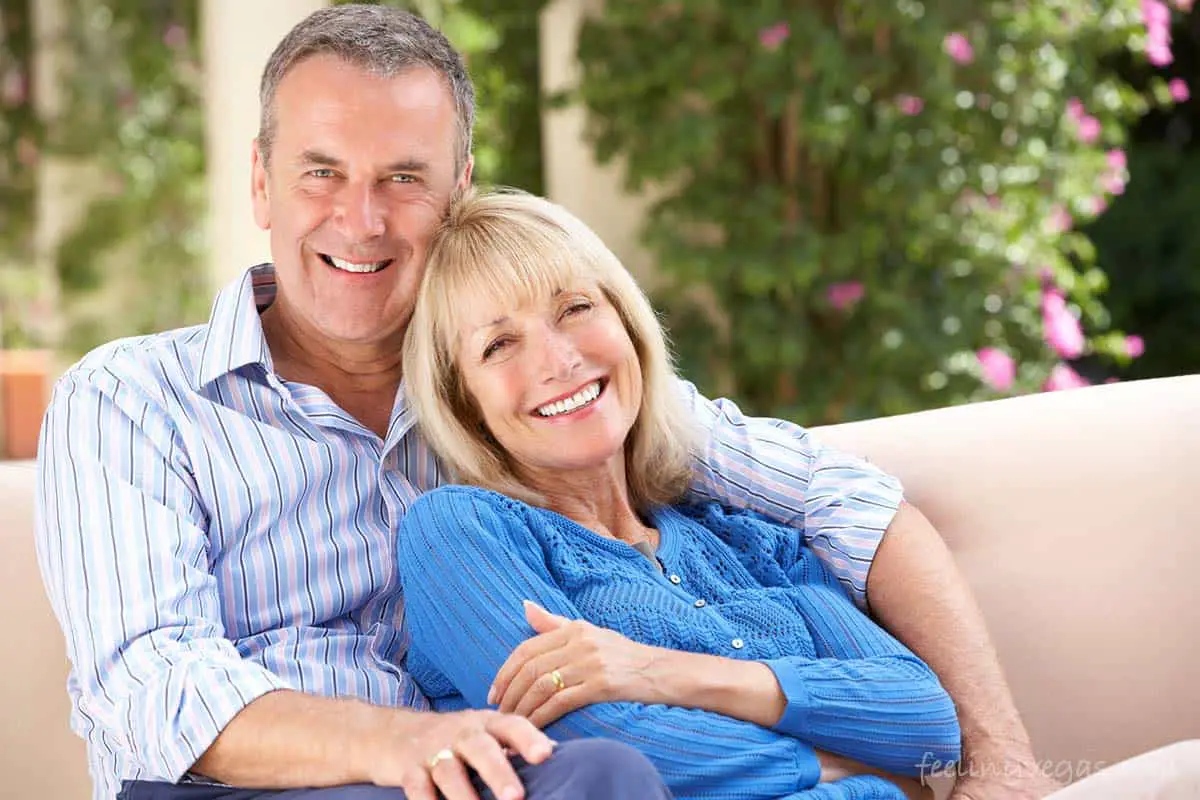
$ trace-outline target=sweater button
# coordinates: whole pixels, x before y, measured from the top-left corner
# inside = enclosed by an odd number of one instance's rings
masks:
[[[735,649],[742,649],[744,645],[743,639],[736,638],[731,641],[731,646]]]
[[[699,599],[694,602],[694,607],[698,609],[703,608],[707,605],[706,601],[703,599]]]
[[[669,575],[669,581],[673,584],[678,585],[682,582],[680,576],[676,574]]]

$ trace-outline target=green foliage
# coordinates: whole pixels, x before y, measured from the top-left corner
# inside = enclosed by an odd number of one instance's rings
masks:
[[[28,335],[30,309],[41,288],[32,265],[33,225],[36,194],[36,173],[41,145],[41,128],[33,105],[30,78],[32,71],[33,43],[31,8],[24,0],[3,0],[0,4],[0,154],[0,343],[10,348],[37,343]]]
[[[1090,353],[1123,359],[1124,338],[1113,333],[1101,296],[1108,284],[1086,235],[1054,227],[1065,211],[1084,221],[1101,212],[1108,186],[1126,175],[1110,165],[1104,149],[1122,144],[1126,125],[1149,108],[1149,101],[1101,67],[1106,53],[1146,44],[1137,0],[1075,1],[963,4],[946,0],[853,0],[814,2],[771,0],[749,5],[707,0],[672,3],[612,0],[581,31],[582,100],[590,110],[590,131],[601,158],[623,157],[631,188],[653,186],[662,192],[645,232],[667,286],[659,295],[685,370],[710,392],[732,393],[754,411],[825,423],[995,396],[982,384],[977,349],[995,347],[1019,361],[1015,392],[1040,389],[1059,358],[1044,338],[1040,306],[1046,275],[1067,293],[1090,333]],[[960,34],[974,52],[951,58],[947,35]],[[1099,123],[1099,140],[1089,144],[1080,116]]]
[[[1200,276],[1200,226],[1196,225],[1195,210],[1200,207],[1200,152],[1182,152],[1166,144],[1143,144],[1130,149],[1130,168],[1135,177],[1126,194],[1086,231],[1105,258],[1106,270],[1113,285],[1121,288],[1106,300],[1115,325],[1135,327],[1145,341],[1146,355],[1127,365],[1121,376],[1132,379],[1200,372]]]
[[[61,157],[85,159],[100,170],[96,195],[77,227],[59,243],[57,266],[68,324],[62,345],[68,351],[80,352],[116,336],[144,333],[202,320],[211,298],[203,259],[206,205],[204,123],[197,50],[199,0],[172,0],[148,5],[138,0],[70,0],[67,48],[73,54],[64,116],[52,122],[48,146]]]

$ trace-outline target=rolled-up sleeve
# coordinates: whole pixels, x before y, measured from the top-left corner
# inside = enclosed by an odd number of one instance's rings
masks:
[[[290,687],[279,677],[242,657],[225,636],[215,579],[210,572],[206,513],[200,503],[176,432],[151,393],[140,391],[107,370],[75,369],[57,383],[43,426],[39,454],[36,534],[39,564],[55,614],[64,630],[76,697],[76,713],[84,725],[100,727],[106,741],[123,750],[142,778],[178,781],[240,710],[263,693]]]
[[[692,492],[696,498],[716,501],[729,506],[752,510],[801,531],[810,547],[817,553],[858,605],[865,609],[867,576],[877,548],[903,500],[901,482],[858,457],[821,446],[806,429],[787,421],[744,416],[735,404],[727,400],[708,401],[691,383],[680,381],[680,390],[702,432]]]

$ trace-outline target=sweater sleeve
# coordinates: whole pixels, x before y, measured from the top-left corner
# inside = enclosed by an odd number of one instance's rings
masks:
[[[894,773],[911,776],[929,773],[935,763],[943,767],[960,759],[960,729],[953,701],[928,666],[850,602],[835,581],[808,548],[802,548],[800,558],[788,569],[795,584],[804,588],[792,597],[810,632],[815,648],[815,658],[793,656],[764,661],[773,671],[788,703],[776,730],[800,737],[813,745]]]
[[[398,556],[411,642],[409,659],[428,662],[476,708],[487,707],[486,696],[495,675],[515,647],[534,634],[524,618],[522,600],[530,600],[561,616],[578,619],[582,616],[552,578],[539,542],[512,510],[504,507],[496,494],[450,486],[425,495],[406,514],[399,532]],[[820,766],[812,749],[796,738],[710,712],[628,702],[598,703],[568,714],[546,728],[554,738],[602,737],[626,742],[646,754],[675,794],[684,797],[779,798],[813,786],[819,781]]]

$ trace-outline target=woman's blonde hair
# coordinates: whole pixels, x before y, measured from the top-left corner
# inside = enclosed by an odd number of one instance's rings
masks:
[[[565,209],[543,198],[513,190],[467,190],[455,199],[432,242],[426,270],[404,344],[403,371],[407,395],[424,436],[457,482],[488,488],[536,505],[544,505],[543,497],[522,484],[512,461],[486,430],[457,365],[459,320],[455,316],[469,298],[489,298],[509,308],[519,307],[580,282],[594,282],[617,311],[639,357],[644,391],[639,412],[625,443],[626,472],[632,504],[639,510],[680,500],[691,480],[695,432],[682,400],[664,332],[652,307],[633,277],[594,232]]]

